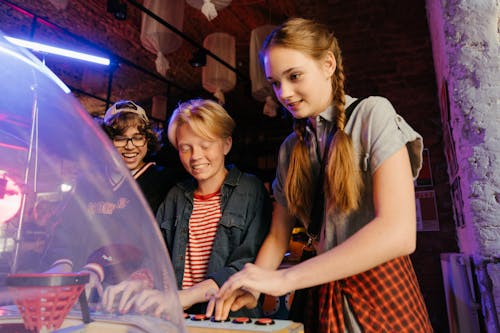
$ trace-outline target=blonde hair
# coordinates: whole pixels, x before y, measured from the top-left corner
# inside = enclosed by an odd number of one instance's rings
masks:
[[[350,136],[344,130],[346,121],[345,108],[345,95],[344,86],[345,78],[340,48],[337,39],[327,26],[311,20],[299,18],[292,18],[271,32],[264,42],[260,55],[262,59],[266,51],[275,46],[297,50],[318,61],[322,60],[330,50],[336,59],[336,68],[332,76],[332,96],[333,106],[336,116],[336,124],[337,130],[333,138],[328,154],[323,189],[316,189],[316,192],[324,190],[328,213],[346,213],[358,207],[362,184],[360,171]],[[306,119],[295,119],[294,130],[297,136],[297,141],[291,153],[289,167],[284,189],[289,212],[309,224],[312,207],[312,198],[314,197],[311,171],[311,164],[306,143]]]
[[[169,121],[168,128],[168,138],[172,145],[177,148],[176,130],[180,125],[187,124],[196,133],[202,137],[209,139],[221,138],[224,139],[232,136],[232,133],[235,127],[235,122],[223,107],[218,103],[214,101],[205,99],[193,99],[180,104],[174,111]]]

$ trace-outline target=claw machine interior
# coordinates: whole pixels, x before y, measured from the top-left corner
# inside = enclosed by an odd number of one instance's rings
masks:
[[[11,44],[0,34],[0,312],[0,332],[186,332],[183,314],[169,257],[153,215],[135,182],[107,137],[67,88],[40,60],[27,51]],[[160,314],[147,310],[136,313],[133,307],[126,313],[104,311],[98,299],[103,296],[87,288],[92,278],[92,269],[97,272],[103,289],[123,282],[146,277],[150,288],[163,293],[168,306]],[[60,264],[67,270],[54,271],[53,267]],[[117,303],[123,294],[117,294]]]

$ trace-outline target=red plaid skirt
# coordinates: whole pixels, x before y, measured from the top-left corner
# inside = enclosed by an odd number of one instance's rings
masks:
[[[390,261],[367,271],[345,279],[308,289],[303,311],[305,329],[306,333],[343,333],[348,332],[344,316],[343,301],[345,296],[356,321],[364,333],[429,333],[433,331],[411,262],[407,255]]]

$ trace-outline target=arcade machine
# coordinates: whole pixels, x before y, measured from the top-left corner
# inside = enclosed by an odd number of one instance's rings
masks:
[[[175,279],[167,251],[153,215],[135,182],[108,138],[99,128],[62,82],[32,54],[9,43],[0,32],[0,164],[0,333],[47,332],[114,332],[118,333],[167,332],[303,332],[302,325],[284,320],[269,320],[250,318],[230,318],[228,322],[217,323],[196,314],[188,315],[183,313],[177,293]],[[143,289],[150,289],[162,294],[167,305],[161,314],[155,314],[153,307],[139,314],[132,309],[128,313],[105,312],[92,286],[109,287],[123,282],[139,280]]]

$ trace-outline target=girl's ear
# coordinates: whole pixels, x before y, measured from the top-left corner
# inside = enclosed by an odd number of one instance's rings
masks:
[[[329,79],[334,74],[336,67],[336,62],[334,54],[330,51],[328,51],[324,59],[324,63],[323,63],[325,74]]]
[[[224,155],[226,156],[229,152],[231,150],[232,144],[232,137],[227,137],[229,138],[224,139]]]

